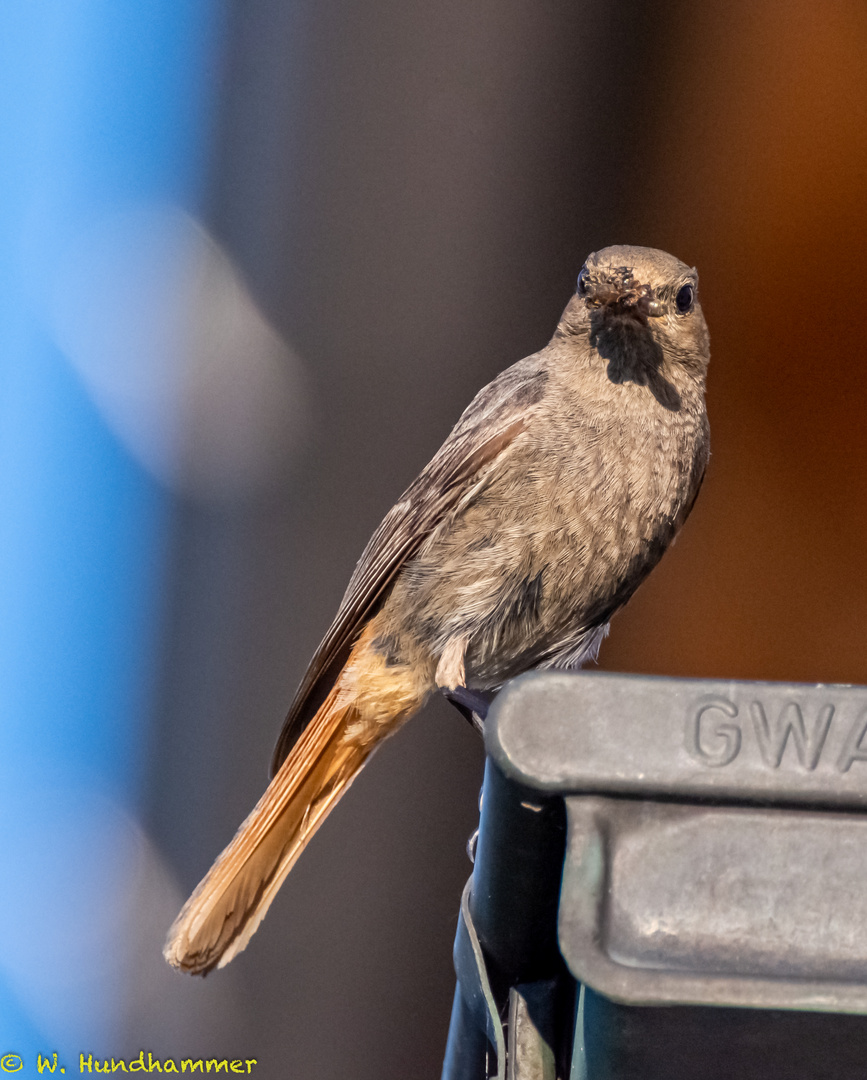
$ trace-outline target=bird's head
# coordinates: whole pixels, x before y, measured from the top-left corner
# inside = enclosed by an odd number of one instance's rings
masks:
[[[595,252],[588,257],[578,277],[576,291],[563,314],[558,330],[560,335],[585,336],[601,357],[613,362],[616,370],[649,367],[657,370],[670,364],[682,365],[703,376],[709,360],[709,336],[698,297],[698,278],[696,270],[661,250],[617,244]]]

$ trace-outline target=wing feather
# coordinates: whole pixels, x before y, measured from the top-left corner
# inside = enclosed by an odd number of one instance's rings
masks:
[[[464,497],[482,487],[487,470],[525,428],[529,414],[543,395],[548,375],[536,354],[510,367],[476,396],[436,455],[381,522],[363,551],[333,622],[311,660],[283,726],[272,757],[271,770],[273,777],[308,722],[328,695],[365,623],[374,615],[400,569],[444,518]]]

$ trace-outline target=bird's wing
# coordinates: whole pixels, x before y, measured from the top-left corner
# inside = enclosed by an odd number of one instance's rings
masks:
[[[436,455],[381,522],[368,543],[356,567],[335,618],[312,659],[287,716],[273,754],[271,766],[273,776],[310,719],[327,696],[363,626],[378,609],[397,573],[448,513],[484,480],[490,466],[525,428],[529,414],[543,395],[548,375],[538,353],[508,368],[476,396]]]

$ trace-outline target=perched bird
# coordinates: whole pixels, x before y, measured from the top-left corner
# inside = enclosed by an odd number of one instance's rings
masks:
[[[548,346],[505,370],[477,395],[433,459],[385,518],[364,550],[336,615],[299,687],[274,752],[272,783],[186,904],[170,931],[164,955],[177,968],[200,975],[227,963],[246,946],[292,866],[322,821],[383,739],[395,733],[438,688],[467,708],[483,713],[480,694],[531,668],[572,668],[595,656],[612,618],[658,561],[693,507],[709,456],[709,433],[704,397],[710,340],[697,295],[697,272],[661,250],[616,245],[590,255]]]

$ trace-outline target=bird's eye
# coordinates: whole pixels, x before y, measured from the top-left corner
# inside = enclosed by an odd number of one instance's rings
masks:
[[[577,281],[577,293],[582,296],[586,295],[587,291],[588,275],[588,271],[585,265],[580,272]]]
[[[688,313],[693,307],[695,295],[695,290],[693,284],[687,283],[682,286],[677,293],[675,299],[675,305],[678,313],[682,315]]]

